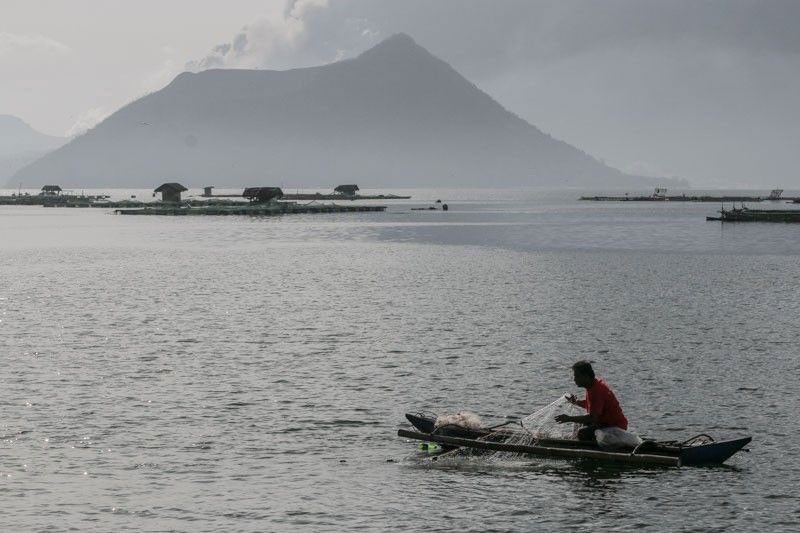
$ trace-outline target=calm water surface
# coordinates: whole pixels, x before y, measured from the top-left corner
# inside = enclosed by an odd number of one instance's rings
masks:
[[[575,202],[580,192],[520,190],[423,191],[408,203],[392,202],[387,213],[246,218],[114,216],[102,210],[0,207],[0,346],[3,356],[0,429],[0,530],[161,531],[364,531],[699,530],[797,530],[800,525],[800,446],[797,439],[800,308],[800,225],[766,224],[723,225],[703,219],[719,206],[706,204],[605,204]],[[573,388],[569,367],[576,358],[589,358],[617,391],[635,430],[655,438],[685,438],[704,431],[719,437],[753,434],[754,444],[724,467],[669,469],[620,468],[592,463],[535,460],[498,465],[472,461],[439,466],[395,434],[407,410],[473,410],[489,421],[528,414]],[[410,211],[437,198],[449,202],[450,212]]]

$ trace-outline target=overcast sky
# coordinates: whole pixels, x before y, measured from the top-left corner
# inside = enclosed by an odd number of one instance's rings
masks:
[[[800,187],[797,153],[800,129],[800,1],[525,0],[293,0],[233,0],[229,2],[198,0],[0,0],[0,113],[19,116],[44,133],[61,135],[80,132],[131,100],[164,86],[181,71],[209,68],[289,68],[321,64],[352,56],[396,32],[406,32],[430,51],[445,60],[512,111],[546,131],[623,170],[636,173],[685,177],[698,186]]]

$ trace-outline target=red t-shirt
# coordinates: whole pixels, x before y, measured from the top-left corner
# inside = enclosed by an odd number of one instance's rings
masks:
[[[593,415],[597,418],[599,427],[607,427],[612,426],[627,430],[628,422],[622,410],[616,397],[613,392],[604,380],[600,378],[595,378],[592,386],[587,389],[585,399],[578,404],[586,409],[588,413]]]

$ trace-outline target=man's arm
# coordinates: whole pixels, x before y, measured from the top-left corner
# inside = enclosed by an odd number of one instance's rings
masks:
[[[567,401],[582,408],[586,409],[586,401],[585,399],[581,400],[577,400],[574,394],[569,394],[571,395],[566,396]]]
[[[599,416],[603,411],[605,403],[605,397],[602,396],[594,398],[591,406],[591,411],[585,415],[577,416],[570,416],[565,414],[559,415],[554,419],[559,423],[573,422],[585,425],[598,425]]]
[[[578,423],[584,425],[597,425],[597,417],[589,412],[589,414],[577,416],[572,416],[564,414],[561,414],[555,417],[555,421],[559,423],[573,422]]]

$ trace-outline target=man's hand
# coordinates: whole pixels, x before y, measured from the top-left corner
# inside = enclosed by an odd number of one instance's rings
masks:
[[[560,414],[555,417],[555,421],[558,423],[564,423],[572,421],[572,417],[568,415],[564,414]]]
[[[566,400],[570,403],[572,404],[576,404],[577,403],[577,399],[575,395],[573,394],[568,394],[570,395],[565,395]]]

